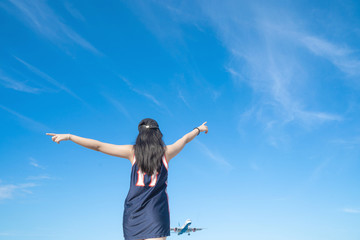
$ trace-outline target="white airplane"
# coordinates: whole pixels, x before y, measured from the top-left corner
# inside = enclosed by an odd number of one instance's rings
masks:
[[[194,232],[204,229],[202,228],[192,228],[188,227],[190,226],[192,222],[190,219],[186,220],[184,225],[181,227],[177,227],[169,229],[175,233],[179,233],[177,234],[180,235],[184,233],[188,233],[189,236],[190,234],[190,232]]]

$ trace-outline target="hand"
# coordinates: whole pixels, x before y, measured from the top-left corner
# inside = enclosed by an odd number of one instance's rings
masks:
[[[70,134],[60,134],[50,133],[46,133],[46,135],[54,136],[52,137],[52,141],[53,141],[59,144],[61,142],[59,141],[68,140],[70,139]]]
[[[208,131],[208,127],[204,125],[208,122],[204,122],[201,126],[197,127],[200,129],[200,132],[206,131],[205,132],[206,135]]]

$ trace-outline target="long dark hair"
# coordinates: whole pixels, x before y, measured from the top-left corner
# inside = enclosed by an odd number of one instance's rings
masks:
[[[138,126],[139,133],[137,137],[136,142],[134,146],[135,155],[136,159],[136,163],[141,171],[149,175],[153,174],[160,169],[162,158],[165,152],[166,145],[162,139],[163,135],[160,130],[158,123],[154,120],[150,118],[145,119],[141,120]]]

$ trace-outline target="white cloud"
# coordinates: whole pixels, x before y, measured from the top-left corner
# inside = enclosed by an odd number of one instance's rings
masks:
[[[143,96],[147,98],[157,105],[160,106],[161,106],[161,104],[155,97],[150,94],[140,90],[134,87],[132,83],[127,79],[121,76],[118,77],[133,91],[138,94]]]
[[[126,108],[125,108],[123,104],[119,103],[121,102],[117,100],[111,96],[107,93],[103,92],[99,93],[104,96],[116,109],[125,115],[130,122],[131,122],[135,121],[133,119]]]
[[[350,76],[360,76],[360,60],[351,55],[356,52],[346,47],[339,46],[334,44],[329,41],[322,39],[318,37],[309,35],[306,35],[301,38],[301,41],[311,52],[328,60],[338,68],[342,71]]]
[[[70,44],[74,43],[80,46],[85,49],[90,51],[95,54],[102,55],[94,46],[64,23],[63,22],[46,3],[45,1],[31,0],[33,1],[19,0],[9,0],[13,6],[15,6],[18,11],[15,12],[16,15],[34,30],[38,33],[49,39],[49,40],[58,45]],[[15,11],[10,10],[11,14]],[[8,10],[10,8],[5,8]]]
[[[30,160],[30,165],[35,166],[33,167],[44,169],[44,167],[39,164],[37,160],[31,157],[29,158]]]
[[[39,234],[23,233],[18,231],[14,232],[16,231],[9,231],[7,232],[0,232],[0,236],[17,237],[28,237],[26,238],[33,237],[53,237],[51,238],[57,237],[56,235],[48,234]]]
[[[42,132],[52,132],[51,128],[41,123],[23,115],[15,111],[0,104],[0,108],[15,116],[19,119],[20,123],[23,123],[24,127],[34,130]]]
[[[26,84],[26,81],[22,82],[14,79],[9,76],[7,76],[0,68],[0,84],[7,88],[9,88],[18,91],[36,94],[42,91],[40,90],[42,89],[32,87]]]
[[[68,2],[64,2],[66,3],[64,4],[67,11],[75,18],[84,22],[85,22],[85,20],[84,16],[73,6],[74,5]]]
[[[169,109],[168,109],[166,105],[165,105],[159,101],[152,95],[144,91],[140,90],[139,89],[134,87],[132,83],[127,79],[121,76],[117,76],[129,87],[129,89],[138,94],[148,99],[155,104],[164,110],[169,114],[172,115],[172,114]]]
[[[346,139],[339,139],[341,138],[335,139],[330,141],[331,143],[343,146],[344,148],[351,149],[358,149],[360,145],[360,138],[359,136],[355,136],[357,137],[354,137]]]
[[[56,178],[51,177],[48,175],[39,175],[37,176],[30,176],[25,179],[28,180],[51,180]]]
[[[256,113],[263,113],[260,120],[266,125],[270,121],[274,124],[285,124],[291,122],[295,122],[306,125],[310,125],[333,121],[342,121],[343,117],[339,114],[327,112],[321,109],[317,111],[307,109],[313,104],[307,99],[307,92],[312,88],[310,78],[307,74],[306,64],[298,54],[298,47],[306,42],[312,50],[321,48],[320,54],[328,54],[335,63],[350,73],[352,69],[359,69],[357,62],[348,60],[339,64],[333,56],[344,56],[350,52],[333,46],[333,45],[316,42],[312,39],[306,37],[299,29],[291,15],[273,15],[270,8],[266,10],[255,5],[237,4],[227,3],[218,8],[214,5],[203,2],[202,7],[203,13],[210,19],[209,23],[215,30],[220,40],[230,55],[229,63],[225,64],[225,68],[233,79],[236,86],[239,82],[247,84],[253,88],[256,109],[251,112]],[[329,55],[332,50],[333,54]]]
[[[178,95],[179,97],[189,109],[192,109],[190,105],[186,99],[185,98],[180,88],[178,86],[177,91],[178,89]]]
[[[208,93],[208,95],[214,102],[222,95],[222,91],[218,88],[214,87],[212,83],[207,80],[200,71],[197,63],[190,49],[187,45],[186,38],[187,34],[183,31],[182,27],[190,23],[200,31],[203,31],[197,22],[200,15],[198,9],[198,5],[197,1],[192,1],[191,3],[181,2],[178,3],[166,1],[130,1],[129,5],[138,16],[143,23],[154,35],[174,58],[183,66],[187,73],[191,77],[191,81],[194,83],[204,91]]]
[[[24,192],[28,194],[29,194],[33,193],[28,189],[37,186],[36,184],[32,183],[26,183],[24,184],[14,184],[0,185],[0,200],[7,199],[12,199],[16,193],[17,194],[19,192]]]
[[[310,177],[309,180],[310,181],[316,181],[314,180],[318,179],[328,166],[331,161],[331,159],[329,158],[326,159],[319,163],[318,166],[316,166],[312,172]]]
[[[51,84],[55,86],[59,89],[63,90],[75,98],[80,101],[84,104],[91,108],[86,102],[63,84],[57,81],[56,80],[45,73],[41,71],[37,68],[23,60],[15,56],[14,57],[15,59],[27,67],[29,70],[37,75]]]
[[[345,208],[344,207],[343,212],[349,213],[360,214],[360,209],[350,208]]]
[[[196,142],[200,148],[202,152],[215,162],[218,164],[231,169],[233,168],[232,166],[225,158],[209,149],[207,146],[200,141],[196,139],[193,141]]]

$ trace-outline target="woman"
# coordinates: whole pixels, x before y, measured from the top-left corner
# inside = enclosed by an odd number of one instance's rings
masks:
[[[163,136],[156,121],[147,117],[141,121],[138,126],[139,133],[137,137],[135,145],[117,145],[106,143],[69,134],[63,134],[45,133],[51,136],[53,141],[59,143],[64,140],[70,140],[82,146],[114,156],[128,159],[132,164],[130,188],[124,204],[123,226],[124,236],[126,240],[150,239],[155,240],[165,240],[170,234],[170,221],[168,199],[166,190],[167,186],[168,168],[169,161],[179,153],[184,147],[188,143],[203,131],[207,134],[208,130],[205,122],[188,133],[171,145],[165,145],[162,138]]]

